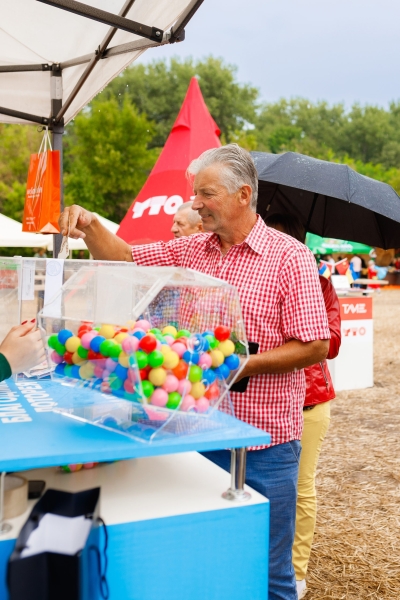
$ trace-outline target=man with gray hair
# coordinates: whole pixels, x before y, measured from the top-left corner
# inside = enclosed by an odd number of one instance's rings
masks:
[[[305,392],[304,368],[322,361],[328,353],[330,333],[315,260],[305,245],[279,231],[268,228],[256,211],[258,180],[256,168],[249,153],[234,143],[226,146],[206,151],[189,166],[188,173],[193,178],[195,198],[192,207],[201,216],[204,232],[170,241],[132,247],[103,228],[93,214],[77,206],[67,207],[60,219],[61,232],[66,235],[69,223],[71,237],[84,238],[92,255],[97,259],[134,261],[143,266],[175,266],[190,268],[222,279],[237,287],[248,339],[259,344],[259,353],[251,356],[240,376],[251,377],[245,393],[232,392],[231,396],[237,417],[272,434],[272,442],[269,447],[251,448],[247,458],[246,482],[270,500],[270,533],[269,600],[297,600],[296,584],[292,562],[292,548],[294,539],[298,472]],[[229,471],[230,457],[229,451],[207,452],[207,457],[223,468]]]
[[[201,218],[198,212],[192,209],[193,201],[189,201],[179,206],[173,220],[171,231],[176,239],[183,236],[189,236],[193,234],[202,232],[203,230]]]

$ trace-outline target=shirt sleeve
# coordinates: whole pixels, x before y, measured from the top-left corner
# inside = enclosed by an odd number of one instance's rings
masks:
[[[10,365],[8,361],[4,355],[0,353],[0,382],[10,377],[12,373]]]
[[[132,257],[134,262],[140,266],[172,266],[177,267],[184,266],[184,260],[189,243],[189,237],[183,237],[167,242],[162,242],[162,241],[152,244],[132,246]]]
[[[325,305],[316,264],[314,257],[305,245],[295,249],[287,259],[282,271],[280,284],[282,308],[282,333],[287,340],[295,339],[305,342],[320,340],[327,340],[331,338]]]

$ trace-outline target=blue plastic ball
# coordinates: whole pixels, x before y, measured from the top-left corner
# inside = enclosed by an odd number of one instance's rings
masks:
[[[140,340],[147,334],[144,331],[138,330],[133,333],[133,336]]]
[[[216,380],[216,375],[213,369],[208,369],[203,372],[203,380],[205,380],[207,384],[211,384],[210,385]]]
[[[58,334],[58,341],[63,345],[65,345],[65,343],[67,340],[68,339],[73,336],[73,335],[72,331],[66,329],[62,329]]]
[[[208,339],[204,337],[203,340],[203,345],[202,350],[205,352],[209,350],[210,346],[209,341]]]
[[[214,331],[210,330],[203,332],[202,335],[203,337],[210,336],[214,337]]]
[[[122,365],[118,364],[114,371],[114,373],[119,379],[124,380],[127,378],[128,374],[128,368],[123,367]]]
[[[73,378],[80,379],[80,375],[79,373],[80,367],[77,365],[73,365],[71,371],[71,375]]]
[[[228,378],[230,374],[230,370],[228,366],[223,363],[223,364],[218,367],[214,370],[215,374],[219,380],[223,380]]]
[[[100,349],[100,344],[105,341],[105,337],[98,335],[94,337],[93,338],[90,342],[90,349],[97,353],[99,353]]]
[[[239,368],[240,362],[239,356],[237,354],[233,354],[225,358],[224,364],[232,371],[233,371]]]
[[[183,355],[182,357],[185,362],[188,363],[195,364],[197,365],[199,361],[200,357],[200,354],[196,352],[194,352],[186,351]]]
[[[55,373],[60,376],[64,376],[64,374],[65,364],[63,363],[59,364],[58,364],[55,369]]]

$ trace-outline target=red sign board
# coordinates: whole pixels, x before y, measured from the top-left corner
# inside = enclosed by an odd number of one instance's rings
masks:
[[[340,308],[341,317],[342,321],[349,320],[368,320],[372,319],[372,297],[367,297],[349,298],[339,298]]]

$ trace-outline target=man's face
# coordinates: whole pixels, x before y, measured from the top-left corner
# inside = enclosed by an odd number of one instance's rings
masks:
[[[193,210],[197,210],[202,220],[204,230],[210,232],[218,232],[228,229],[232,220],[237,218],[241,209],[238,201],[238,192],[230,195],[226,187],[221,184],[221,167],[218,165],[213,165],[201,171],[195,176],[194,185],[194,190],[195,198],[192,206]]]
[[[185,236],[189,236],[195,233],[199,233],[202,229],[200,223],[193,226],[188,219],[188,214],[190,209],[184,209],[176,213],[173,219],[173,224],[171,230],[175,238],[179,238]]]

